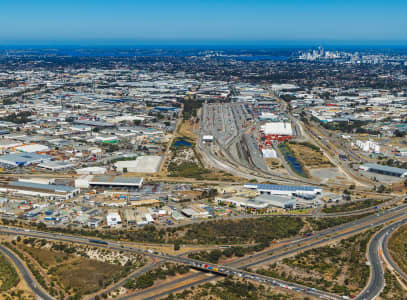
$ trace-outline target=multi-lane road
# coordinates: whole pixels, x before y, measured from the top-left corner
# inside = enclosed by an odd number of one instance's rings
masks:
[[[407,214],[407,203],[381,213],[373,215],[315,233],[313,236],[302,238],[296,238],[289,241],[284,245],[277,247],[273,249],[257,253],[251,256],[236,261],[229,265],[210,265],[204,262],[187,258],[160,253],[134,247],[111,241],[99,241],[103,243],[95,243],[84,237],[59,234],[47,232],[26,230],[18,228],[4,226],[0,226],[0,231],[7,234],[18,235],[84,244],[125,251],[141,253],[158,259],[171,261],[189,265],[198,268],[206,270],[210,270],[209,266],[219,274],[237,276],[259,281],[265,283],[283,286],[291,289],[311,293],[322,298],[330,298],[334,296],[329,293],[315,290],[309,291],[300,286],[279,280],[268,279],[256,274],[241,270],[249,267],[269,263],[282,257],[294,254],[304,250],[322,245],[334,239],[343,238],[388,222],[402,218]],[[270,256],[271,252],[276,254]]]
[[[266,280],[257,274],[242,271],[242,269],[262,264],[268,264],[288,255],[292,255],[313,247],[317,247],[336,239],[346,238],[359,232],[370,229],[396,219],[405,217],[407,212],[405,204],[403,207],[397,208],[390,211],[379,217],[375,215],[350,223],[342,225],[316,233],[313,237],[305,239],[298,238],[291,241],[291,243],[271,250],[253,255],[233,262],[224,266],[217,266],[235,273],[229,274],[237,276],[293,290],[303,294],[312,295],[318,298],[327,299],[341,299],[341,296],[331,294],[286,282],[269,278]],[[151,295],[147,299],[153,299],[165,296],[170,293],[175,293],[189,287],[214,280],[218,275],[214,275],[208,278],[203,278],[198,274],[193,274],[172,282],[165,283],[151,289],[134,294],[138,298],[144,298],[145,295]],[[306,245],[303,241],[317,238],[319,236],[330,236],[311,243]],[[270,255],[271,252],[280,252],[275,255]],[[347,229],[355,227],[355,229],[350,231]],[[289,250],[290,246],[297,246]],[[127,296],[122,299],[130,299]],[[363,226],[356,228],[360,224]],[[156,295],[151,291],[156,291]],[[298,246],[299,243],[304,246]],[[335,235],[338,232],[342,232]],[[181,283],[185,283],[185,286]]]
[[[382,259],[385,258],[386,262],[390,264],[394,270],[404,278],[407,279],[407,277],[397,264],[394,263],[388,252],[388,239],[393,231],[397,230],[401,226],[407,223],[407,216],[399,221],[385,227],[375,234],[369,245],[368,252],[368,259],[370,264],[371,274],[368,285],[366,287],[358,296],[357,299],[366,300],[375,299],[375,297],[379,296],[385,286],[384,271],[382,263]],[[379,254],[383,253],[383,257]]]
[[[7,248],[1,245],[0,246],[0,252],[2,252],[8,259],[12,261],[18,270],[24,280],[27,284],[29,288],[33,291],[35,295],[39,297],[39,299],[46,300],[52,300],[53,298],[46,293],[41,287],[39,287],[36,281],[33,277],[31,273],[18,257],[12,252]]]

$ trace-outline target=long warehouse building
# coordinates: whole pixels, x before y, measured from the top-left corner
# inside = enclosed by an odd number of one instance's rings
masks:
[[[407,177],[407,169],[386,166],[375,164],[364,164],[359,166],[360,170],[379,174],[384,175],[403,178]]]
[[[292,136],[293,132],[292,127],[290,122],[269,122],[271,123],[266,123],[260,127],[260,130],[266,135],[277,135]]]
[[[48,184],[44,184],[32,182],[18,181],[14,181],[7,184],[0,185],[0,192],[13,193],[27,195],[35,196],[44,197],[57,200],[60,199],[68,199],[73,198],[80,193],[80,189],[69,186],[64,185]]]
[[[297,195],[308,195],[315,196],[322,193],[322,188],[313,186],[300,186],[292,185],[294,186],[286,185],[261,184],[246,183],[243,188],[252,189],[256,189],[260,194],[273,195],[284,195],[288,196]]]
[[[94,188],[115,189],[113,188],[120,189],[124,189],[131,190],[136,189],[136,190],[141,188],[143,184],[144,178],[140,177],[135,177],[113,176],[101,176],[85,175],[80,177],[75,180],[75,186],[79,188]]]

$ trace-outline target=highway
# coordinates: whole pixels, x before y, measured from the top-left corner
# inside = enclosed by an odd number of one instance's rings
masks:
[[[129,280],[135,279],[144,274],[147,272],[152,270],[160,265],[166,261],[163,260],[155,264],[154,262],[142,267],[142,268],[138,269],[129,276],[120,280],[107,288],[103,290],[97,292],[92,295],[94,296],[88,296],[84,299],[94,299],[96,295],[100,297],[103,294],[108,294],[122,286]]]
[[[371,274],[367,287],[358,295],[356,299],[365,300],[369,300],[379,296],[383,289],[385,284],[384,272],[380,255],[380,251],[386,252],[388,257],[387,249],[386,245],[387,237],[395,230],[399,227],[407,223],[407,216],[401,220],[397,222],[387,226],[375,234],[369,245],[368,252],[368,259],[370,264]],[[392,261],[390,258],[389,263]]]
[[[267,263],[285,256],[294,254],[300,251],[321,245],[333,239],[342,238],[385,223],[392,220],[402,217],[406,214],[407,204],[390,209],[378,215],[373,215],[315,233],[313,236],[302,238],[301,237],[293,239],[285,245],[273,249],[260,252],[248,257],[235,261],[227,266],[210,264],[210,267],[215,268],[218,273],[247,278],[261,282],[270,283],[269,281],[257,274],[243,271],[240,269],[262,264]],[[207,263],[200,261],[182,257],[155,252],[151,250],[140,249],[124,245],[119,242],[99,240],[99,243],[91,242],[88,238],[84,237],[37,231],[26,230],[19,228],[0,226],[1,232],[8,234],[18,235],[70,242],[126,251],[140,253],[163,260],[171,261],[189,265],[198,268],[208,270]],[[275,280],[275,284],[287,286],[293,289],[297,288],[301,289],[305,288],[287,282]],[[323,297],[330,297],[333,295],[319,291],[311,291]],[[282,252],[273,256],[269,253],[275,253],[282,250]]]
[[[232,270],[238,270],[242,275],[238,277],[250,275],[251,276],[256,275],[260,280],[258,281],[271,284],[285,288],[292,289],[302,293],[309,294],[315,293],[313,295],[319,298],[330,299],[337,299],[338,295],[333,295],[319,291],[315,291],[306,287],[298,286],[282,281],[261,281],[262,280],[261,276],[248,272],[242,272],[241,269],[260,264],[269,263],[273,260],[276,260],[287,255],[291,255],[309,248],[318,246],[331,240],[352,235],[364,230],[377,226],[405,215],[405,212],[402,213],[397,213],[389,218],[375,222],[373,220],[378,219],[377,215],[367,217],[362,220],[358,220],[354,222],[346,224],[330,229],[325,230],[315,234],[313,238],[317,237],[319,235],[327,235],[330,233],[340,230],[345,230],[358,224],[363,223],[369,223],[356,230],[348,231],[330,238],[326,238],[320,241],[302,247],[289,250],[278,255],[270,256],[270,253],[285,249],[292,245],[296,244],[301,240],[307,240],[302,238],[295,239],[288,245],[281,246],[278,248],[256,254],[233,262],[226,266],[233,266]],[[199,279],[199,274],[193,274],[184,278],[182,281],[186,283],[185,286],[180,286],[180,279],[177,280],[175,286],[171,289],[172,283],[169,282],[150,289],[160,291],[167,289],[166,291],[155,295],[155,297],[147,298],[145,299],[152,299],[164,296],[170,293],[175,293],[189,287],[211,281],[220,276],[221,275],[214,275],[205,279]],[[406,205],[392,210],[397,212],[401,209],[405,209]],[[141,296],[145,294],[143,290],[140,292],[133,295]],[[266,258],[252,262],[252,260],[255,260],[264,256],[266,254]],[[190,281],[195,278],[196,282],[192,283]],[[126,300],[131,298],[122,298]],[[244,278],[253,279],[249,277]]]
[[[330,233],[340,230],[345,230],[350,227],[355,226],[359,223],[368,223],[358,229],[348,231],[330,238],[326,238],[316,242],[286,251],[278,255],[270,256],[270,253],[286,249],[291,245],[298,245],[298,241],[310,239],[311,238],[301,239],[302,238],[295,239],[288,245],[281,246],[278,248],[263,252],[258,253],[246,258],[240,259],[229,264],[226,265],[232,268],[225,268],[225,266],[216,266],[224,271],[227,270],[232,275],[255,280],[266,283],[272,284],[291,289],[294,289],[300,292],[308,294],[315,292],[315,296],[322,298],[330,299],[333,295],[319,291],[314,291],[302,286],[298,286],[282,281],[264,281],[264,278],[256,274],[240,271],[242,269],[260,264],[269,263],[272,261],[288,255],[292,255],[300,251],[306,250],[311,247],[316,247],[331,240],[348,236],[350,236],[359,232],[382,224],[385,222],[404,216],[405,212],[402,213],[397,213],[389,218],[375,222],[373,220],[378,219],[376,215],[365,218],[362,221],[358,220],[354,222],[338,226],[332,229],[328,229],[316,234],[313,238],[322,235],[327,235]],[[192,274],[181,280],[186,283],[185,286],[191,286],[214,280],[213,276],[202,281],[202,280],[198,278],[200,274]],[[180,279],[178,279],[174,288],[161,293],[160,296],[163,296],[167,294],[177,292],[185,288],[179,286]],[[161,291],[171,286],[171,282],[152,288],[154,290]],[[195,277],[197,281],[194,283],[189,282]],[[405,204],[401,209],[406,208]],[[144,295],[144,291],[139,292]],[[392,211],[398,211],[398,207],[397,209]],[[256,259],[258,261],[251,262]]]
[[[23,279],[27,284],[28,286],[34,293],[36,295],[41,299],[46,300],[53,300],[53,298],[46,293],[36,282],[36,281],[31,273],[18,257],[12,252],[4,246],[0,245],[0,251],[13,262],[16,267],[23,278]]]

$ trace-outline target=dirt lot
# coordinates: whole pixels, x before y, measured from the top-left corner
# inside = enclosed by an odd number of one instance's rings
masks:
[[[199,122],[197,123],[195,123],[191,120],[185,120],[180,126],[178,132],[180,136],[185,136],[195,141],[196,141],[197,137],[197,136],[195,133],[199,127]]]
[[[344,175],[339,169],[334,167],[329,167],[331,168],[314,168],[310,170],[309,171],[312,177],[315,177],[320,178],[323,183],[342,183],[347,185],[351,184],[350,183]]]
[[[284,166],[282,164],[280,159],[278,158],[266,158],[265,161],[268,167],[273,170],[278,169],[284,168]]]

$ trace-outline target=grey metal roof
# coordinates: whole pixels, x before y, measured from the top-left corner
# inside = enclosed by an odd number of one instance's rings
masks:
[[[407,172],[407,169],[404,169],[395,167],[385,166],[377,164],[372,164],[369,163],[361,165],[370,169],[382,171],[387,172],[396,173],[401,175]]]
[[[72,123],[76,124],[85,125],[101,127],[114,127],[114,125],[101,121],[83,120],[76,120]]]
[[[9,183],[9,186],[14,187],[18,187],[29,188],[47,190],[54,192],[57,191],[69,192],[73,192],[76,188],[64,185],[56,185],[44,184],[28,182],[18,181],[14,181]]]
[[[111,183],[114,184],[114,183],[121,184],[141,184],[143,181],[143,177],[129,177],[109,176],[94,176],[92,180],[90,182],[94,183],[95,182]]]
[[[263,194],[258,196],[254,199],[256,200],[268,202],[277,202],[285,204],[291,204],[296,202],[291,198],[282,196],[271,195]]]

